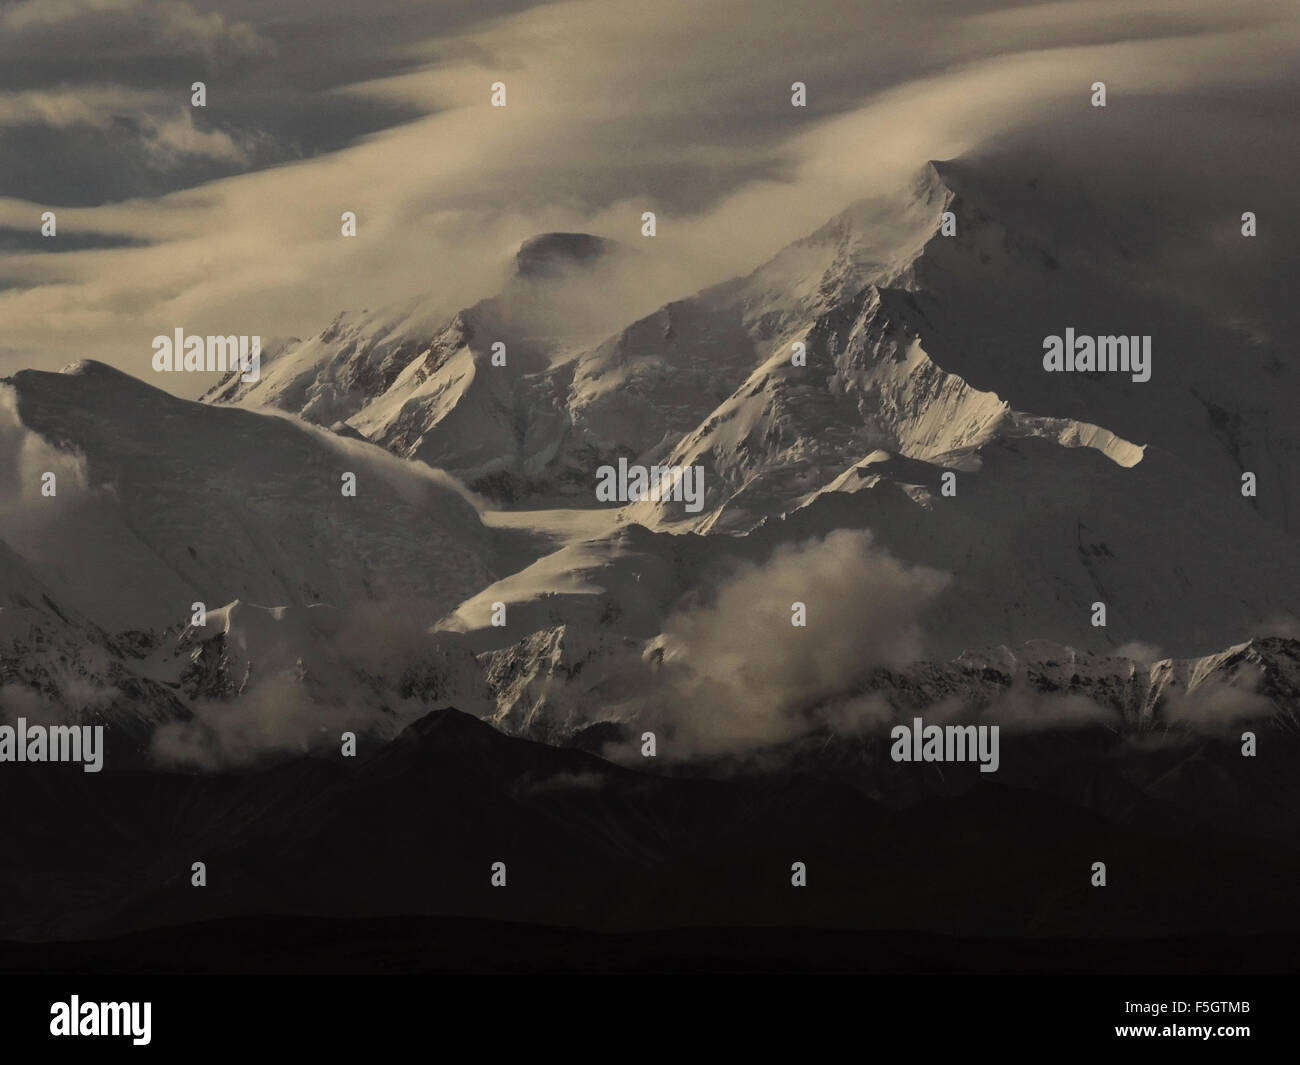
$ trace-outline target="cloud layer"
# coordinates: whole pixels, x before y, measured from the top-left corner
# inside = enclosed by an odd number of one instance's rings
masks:
[[[37,230],[41,209],[58,207],[61,234],[125,237],[138,246],[0,256],[0,310],[8,326],[0,372],[88,355],[145,374],[151,336],[176,328],[238,334],[311,335],[342,310],[420,297],[447,314],[491,292],[518,242],[547,230],[583,230],[645,246],[648,285],[629,315],[741,271],[815,227],[848,202],[906,179],[926,158],[958,156],[1027,128],[1085,147],[1143,104],[1141,127],[1102,147],[1098,165],[1141,167],[1129,151],[1182,166],[1220,150],[1252,119],[1293,99],[1300,15],[1286,6],[1258,3],[1049,4],[1007,8],[946,2],[864,5],[828,0],[808,6],[572,0],[514,11],[453,6],[422,24],[384,4],[378,13],[333,3],[312,13],[317,59],[251,5],[109,0],[26,0],[2,16],[26,50],[0,82],[0,138],[28,151],[6,151],[0,189],[25,188],[27,194],[0,200],[0,227]],[[1232,156],[1258,186],[1290,180],[1278,163],[1296,156],[1294,139],[1277,138]],[[83,86],[57,55],[94,47],[115,80]],[[73,171],[122,196],[94,208],[93,189],[74,190],[68,205],[39,194]],[[118,139],[131,149],[92,168],[44,139],[62,131],[93,152]],[[1086,105],[1088,85],[1101,78],[1111,87],[1110,128]],[[208,80],[210,108],[189,112],[189,81]],[[358,237],[342,239],[338,220],[345,209],[358,213]],[[639,237],[643,210],[659,212],[658,237]],[[790,107],[790,85],[807,83],[809,108]],[[507,107],[489,107],[490,84],[507,83]],[[307,10],[291,3],[283,15],[301,34]],[[347,86],[329,79],[329,62],[357,77]],[[340,59],[348,32],[356,37],[351,62]],[[42,158],[64,165],[34,176]]]
[[[923,567],[909,568],[873,545],[869,531],[836,530],[823,539],[778,549],[765,564],[743,566],[720,587],[713,602],[672,616],[649,658],[660,663],[646,681],[644,722],[668,732],[675,754],[736,752],[796,737],[809,729],[817,703],[850,689],[878,666],[900,666],[924,654],[922,622],[925,609],[948,583],[949,576]],[[851,727],[884,717],[884,704],[860,699],[850,705],[834,704],[829,713],[835,727]],[[796,604],[802,604],[804,625],[795,625]]]

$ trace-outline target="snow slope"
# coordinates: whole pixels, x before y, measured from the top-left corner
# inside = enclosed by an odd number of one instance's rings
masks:
[[[437,328],[419,325],[419,308],[383,315],[340,316],[325,332],[279,358],[256,386],[230,380],[208,397],[211,401],[274,405],[326,426],[340,422],[396,453],[441,465],[500,499],[563,498],[572,506],[593,506],[595,469],[622,456],[641,463],[696,464],[705,467],[709,511],[729,503],[729,527],[785,510],[877,446],[913,457],[961,463],[963,452],[998,435],[1043,434],[1070,445],[1097,446],[1125,465],[1136,461],[1141,449],[1090,422],[1020,414],[995,393],[975,389],[929,357],[926,323],[914,299],[917,259],[931,248],[943,214],[957,199],[941,168],[929,163],[902,194],[861,200],[748,275],[668,305],[584,349],[579,336],[548,337],[545,345],[514,339],[559,289],[520,265],[501,295],[463,311]],[[577,281],[589,285],[608,267],[609,248],[571,233],[558,246],[586,248]],[[679,510],[642,506],[629,516],[645,524],[686,518]],[[491,365],[492,344],[500,339],[512,353],[506,367]],[[795,343],[807,347],[807,366],[790,365]],[[555,253],[555,234],[530,243]]]
[[[349,604],[394,598],[419,599],[438,613],[491,580],[483,527],[473,506],[450,479],[424,467],[401,463],[370,445],[347,440],[284,418],[181,400],[101,364],[87,361],[58,374],[23,370],[10,380],[23,426],[62,452],[77,455],[84,470],[84,488],[65,481],[50,508],[61,517],[14,546],[58,596],[107,629],[156,628],[184,622],[196,600],[214,607],[239,599],[269,605]],[[343,474],[356,474],[356,497],[342,495]]]

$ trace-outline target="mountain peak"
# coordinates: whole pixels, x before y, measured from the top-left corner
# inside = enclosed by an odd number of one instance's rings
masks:
[[[159,402],[180,401],[148,381],[105,363],[91,359],[81,359],[68,364],[56,372],[32,369],[20,370],[5,380],[18,390],[20,397],[28,401],[43,398],[61,405],[76,397],[102,406],[105,401],[102,389],[110,389],[110,395],[119,397],[136,396],[162,397]]]
[[[463,756],[471,752],[498,751],[513,744],[514,740],[473,715],[450,706],[430,711],[406,726],[398,735],[388,754],[389,758],[408,758],[411,752],[453,754]]]
[[[452,734],[482,734],[482,730],[491,728],[474,717],[454,707],[449,706],[430,711],[407,725],[403,732],[409,734],[412,739],[426,738],[439,731],[448,731]]]
[[[949,160],[929,160],[922,167],[913,182],[913,194],[920,201],[927,203],[951,201],[958,193],[956,164]]]
[[[127,373],[100,361],[92,359],[78,359],[64,366],[58,372],[59,374],[107,379],[127,378],[137,380]]]
[[[617,243],[590,234],[573,232],[550,232],[533,237],[521,244],[515,256],[517,276],[525,278],[548,278],[575,267],[586,266],[607,255],[619,247]]]

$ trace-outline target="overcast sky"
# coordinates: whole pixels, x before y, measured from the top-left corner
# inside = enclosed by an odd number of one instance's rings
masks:
[[[644,296],[650,306],[751,268],[855,199],[892,187],[925,163],[1003,145],[1055,143],[1074,165],[1087,167],[1105,130],[1104,166],[1130,168],[1134,184],[1171,172],[1248,184],[1254,200],[1294,196],[1300,7],[1291,0],[1093,0],[1005,5],[972,0],[813,0],[803,3],[711,0],[575,0],[533,4],[503,0],[22,0],[0,4],[0,374],[93,356],[148,378],[152,336],[173,332],[309,336],[340,311],[423,297],[447,313],[490,293],[519,241],[544,230],[583,230],[639,244],[655,261]],[[1090,84],[1103,79],[1111,97],[1105,112],[1088,106]],[[659,236],[647,242],[638,233],[642,210],[657,211]],[[360,221],[356,239],[340,236],[340,213],[352,210]],[[40,214],[57,211],[58,238],[40,237]],[[807,83],[808,108],[790,107],[791,82]],[[190,107],[190,84],[206,82],[208,107]],[[507,84],[507,107],[490,107],[491,84]]]

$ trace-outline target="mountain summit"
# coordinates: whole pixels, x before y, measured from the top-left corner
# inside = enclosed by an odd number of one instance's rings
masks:
[[[585,233],[553,232],[532,237],[521,245],[515,256],[516,276],[530,279],[551,278],[577,267],[590,267],[598,260],[613,253],[620,247],[617,243]]]

